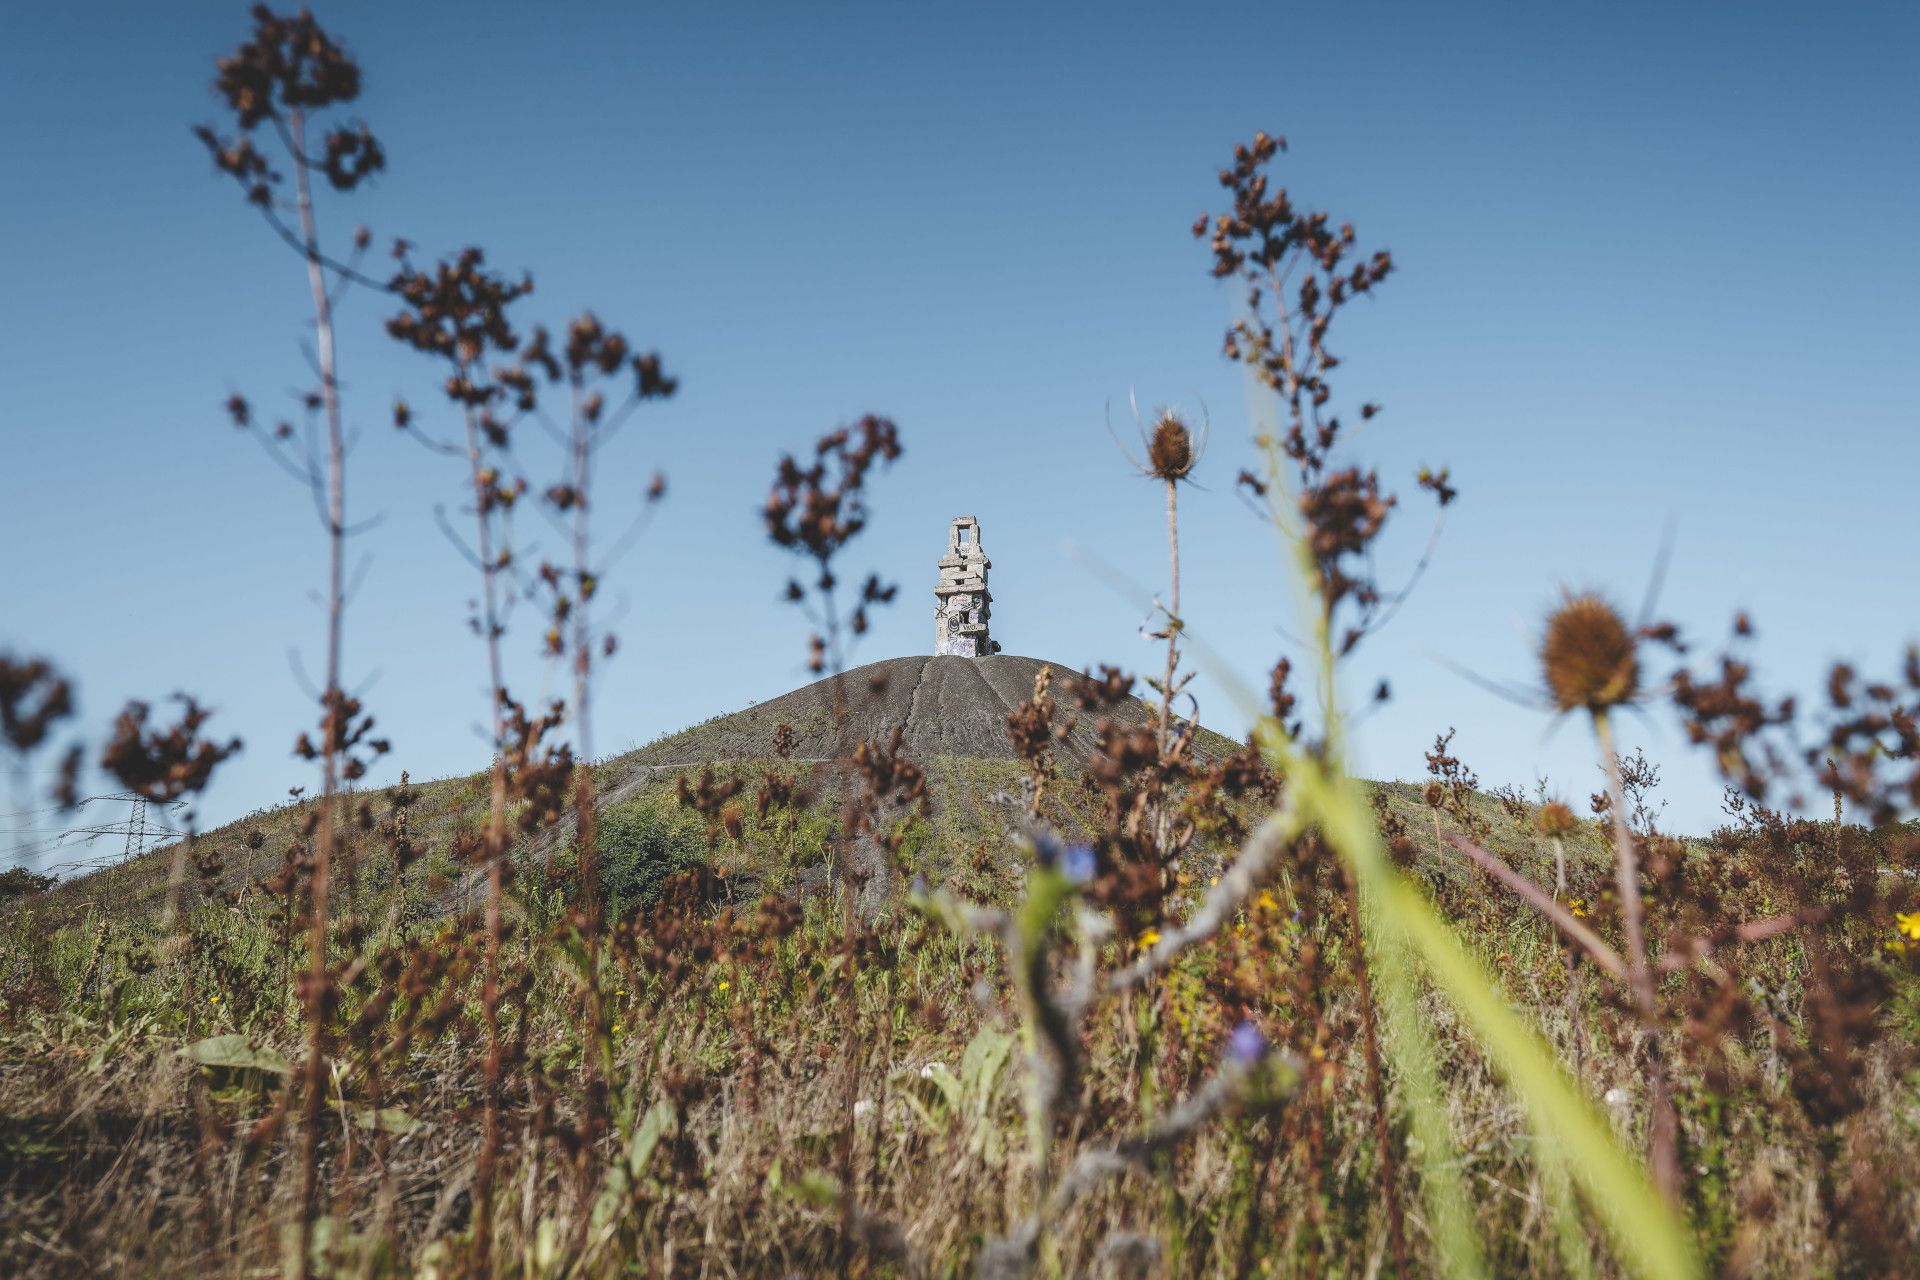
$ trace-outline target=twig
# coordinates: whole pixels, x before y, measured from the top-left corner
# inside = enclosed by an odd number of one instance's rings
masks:
[[[1615,950],[1543,890],[1501,860],[1462,835],[1449,833],[1447,840],[1484,870],[1553,921],[1569,939],[1578,943],[1598,966],[1623,983],[1628,982],[1628,969],[1625,962]]]

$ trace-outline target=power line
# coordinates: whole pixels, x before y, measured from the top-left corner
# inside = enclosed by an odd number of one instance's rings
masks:
[[[124,863],[141,856],[170,841],[184,838],[185,833],[160,820],[160,816],[187,808],[183,800],[158,805],[158,815],[145,797],[131,791],[84,798],[73,807],[76,813],[90,805],[123,803],[129,805],[126,819],[69,827],[18,847],[12,853],[17,866],[72,845],[91,846],[103,838],[120,837],[122,845],[119,853],[76,859],[54,865],[48,869],[61,872],[83,868],[94,869]],[[0,834],[25,834],[25,830]]]

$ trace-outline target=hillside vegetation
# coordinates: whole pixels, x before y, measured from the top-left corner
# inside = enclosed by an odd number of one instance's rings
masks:
[[[670,1274],[823,1272],[848,1263],[824,1169],[847,1134],[836,1091],[849,1016],[863,1057],[852,1147],[872,1270],[965,1272],[1019,1203],[1007,1200],[1023,1144],[1019,1022],[997,950],[929,926],[899,880],[859,937],[861,960],[850,988],[833,978],[842,953],[828,865],[839,826],[834,784],[801,756],[729,757],[819,698],[815,688],[724,718],[599,764],[601,878],[615,935],[609,1030],[628,1174],[616,1216],[597,1187],[601,1264]],[[0,1261],[9,1271],[245,1269],[283,1257],[285,1242],[263,1226],[290,1214],[284,1152],[252,1136],[276,1119],[276,1086],[298,1056],[297,957],[274,872],[308,845],[313,802],[287,804],[13,906],[5,915],[4,1219],[14,1225]],[[1183,956],[1158,999],[1125,1001],[1091,1024],[1071,1131],[1081,1143],[1115,1142],[1165,1116],[1252,1015],[1312,1061],[1313,1093],[1158,1157],[1079,1204],[1056,1229],[1063,1269],[1130,1274],[1125,1249],[1170,1272],[1376,1271],[1389,1242],[1353,990],[1339,980],[1352,939],[1310,896],[1330,867],[1286,872],[1235,915],[1215,946]],[[481,892],[450,852],[485,822],[486,774],[359,794],[364,819],[342,849],[351,875],[342,954],[377,957],[343,986],[341,1024],[414,1022],[402,1051],[342,1063],[322,1148],[326,1184],[346,1213],[324,1242],[335,1269],[456,1268],[477,1141],[476,1008],[459,995]],[[1629,1142],[1645,1123],[1646,1085],[1630,1011],[1568,957],[1552,926],[1439,839],[1466,834],[1520,873],[1551,886],[1556,852],[1520,798],[1388,783],[1374,789],[1380,819],[1511,1002],[1534,1012],[1560,1058]],[[1833,1184],[1826,1131],[1793,1103],[1803,1068],[1765,1037],[1706,1045],[1677,1081],[1692,1219],[1713,1264],[1773,1274],[1841,1266],[1845,1247],[1819,1224],[1853,1191]],[[1483,1051],[1436,993],[1420,999],[1433,1034],[1475,1223],[1499,1273],[1610,1274],[1547,1214],[1556,1189]],[[566,951],[530,945],[560,925],[577,854],[564,831],[517,847],[511,951],[526,958],[509,1001],[508,1031],[530,1074],[508,1150],[531,1152],[579,1103],[563,1082],[585,1051]],[[900,818],[897,871],[982,902],[1017,903],[1031,869],[1028,765],[1008,751],[927,759],[928,811]],[[1920,1122],[1913,1077],[1920,984],[1894,970],[1897,1028],[1858,1062],[1858,1133],[1886,1181],[1875,1193],[1890,1245],[1911,1246]],[[820,789],[807,803],[713,825],[676,790],[705,776],[708,787],[775,777]],[[1561,837],[1570,900],[1586,919],[1604,918],[1611,868],[1605,833],[1585,822]],[[1784,936],[1746,949],[1746,986],[1788,1019],[1803,1007],[1803,949]],[[564,1274],[551,1217],[566,1175],[514,1197],[528,1274]],[[1063,764],[1041,816],[1065,840],[1097,838],[1101,797],[1078,764]],[[1235,849],[1203,839],[1175,871],[1170,916],[1190,914]],[[1432,1247],[1414,1179],[1402,1166],[1412,1257]],[[1872,928],[1831,940],[1872,967],[1887,956]],[[189,863],[177,924],[165,920],[170,869]],[[1732,834],[1687,845],[1693,859],[1724,857]],[[948,707],[963,718],[989,714],[979,689]],[[1103,943],[1103,964],[1126,960],[1142,937]],[[896,674],[918,658],[851,672]],[[395,866],[401,832],[415,852]]]
[[[314,16],[255,7],[245,39],[211,65],[221,120],[194,133],[309,291],[299,427],[231,395],[225,412],[309,492],[327,556],[313,718],[294,738],[312,787],[304,797],[71,884],[0,880],[0,1273],[329,1277],[1274,1276],[1907,1276],[1920,1249],[1920,649],[1880,676],[1835,663],[1814,699],[1762,689],[1744,614],[1712,650],[1595,592],[1565,593],[1540,621],[1537,672],[1507,692],[1591,743],[1595,793],[1485,788],[1439,733],[1419,786],[1352,777],[1348,659],[1398,615],[1461,492],[1445,467],[1410,477],[1435,521],[1424,552],[1394,578],[1379,537],[1410,505],[1352,448],[1381,407],[1335,386],[1337,318],[1389,282],[1395,260],[1277,183],[1285,140],[1258,131],[1218,169],[1218,205],[1192,225],[1207,274],[1240,292],[1222,346],[1254,389],[1232,490],[1249,514],[1247,545],[1213,571],[1273,605],[1274,665],[1229,687],[1252,730],[1235,744],[1193,723],[1181,555],[1182,503],[1231,500],[1193,482],[1210,431],[1176,406],[1151,410],[1125,454],[1167,560],[1122,569],[1153,586],[1151,671],[1068,671],[1028,658],[903,657],[849,670],[851,650],[898,588],[856,568],[858,540],[907,433],[878,413],[832,427],[774,460],[759,519],[817,683],[610,760],[595,751],[597,672],[620,651],[600,606],[606,576],[647,527],[602,528],[600,450],[680,389],[664,360],[585,308],[551,328],[530,320],[532,275],[500,272],[476,246],[427,262],[402,238],[378,266],[339,208],[387,159],[359,103],[361,65]],[[473,577],[466,658],[488,673],[484,773],[373,790],[396,753],[355,689],[350,446],[371,402],[336,369],[338,301],[357,291],[441,396],[380,409],[433,460],[460,509],[435,508]],[[75,730],[76,690],[53,659],[0,653],[0,740],[19,790],[71,809],[87,763],[150,804],[193,803],[238,749],[199,701],[129,702],[102,734]],[[1619,741],[1621,718],[1658,705],[1714,764],[1728,822],[1685,838],[1662,828],[1659,767]],[[523,703],[505,677],[528,649],[571,677],[549,702]],[[514,516],[533,506],[563,535],[544,561]],[[1097,485],[1048,481],[1064,528]],[[435,64],[410,70],[465,103],[472,87]],[[492,198],[500,157],[459,150]],[[1272,583],[1249,570],[1277,550]]]

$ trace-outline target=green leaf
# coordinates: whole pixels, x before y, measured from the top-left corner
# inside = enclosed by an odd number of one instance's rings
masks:
[[[376,1108],[362,1104],[349,1104],[349,1111],[355,1123],[361,1127],[396,1134],[405,1134],[419,1127],[420,1122],[403,1109],[393,1106]]]
[[[661,1100],[655,1102],[646,1114],[629,1147],[627,1155],[627,1167],[629,1176],[636,1180],[643,1174],[660,1139],[675,1119],[674,1109],[667,1101]]]
[[[230,1033],[201,1040],[187,1046],[182,1052],[197,1063],[208,1067],[253,1070],[284,1076],[292,1075],[292,1068],[284,1056],[269,1047],[255,1045],[242,1033]]]

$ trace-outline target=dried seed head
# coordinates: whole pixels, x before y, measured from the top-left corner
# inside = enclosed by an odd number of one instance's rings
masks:
[[[1424,785],[1422,795],[1423,803],[1430,808],[1440,808],[1444,801],[1445,793],[1440,783],[1436,781],[1431,781]]]
[[[1558,801],[1551,801],[1541,806],[1535,814],[1535,825],[1541,836],[1549,838],[1558,838],[1571,834],[1577,827],[1576,817],[1567,805]]]
[[[1615,608],[1597,595],[1569,596],[1549,618],[1541,654],[1547,688],[1557,708],[1563,711],[1582,709],[1597,713],[1634,700],[1639,692],[1640,671],[1634,635]]]
[[[1183,479],[1190,473],[1194,462],[1192,439],[1188,428],[1178,415],[1169,410],[1162,412],[1154,425],[1149,445],[1148,454],[1152,475],[1171,482]]]

